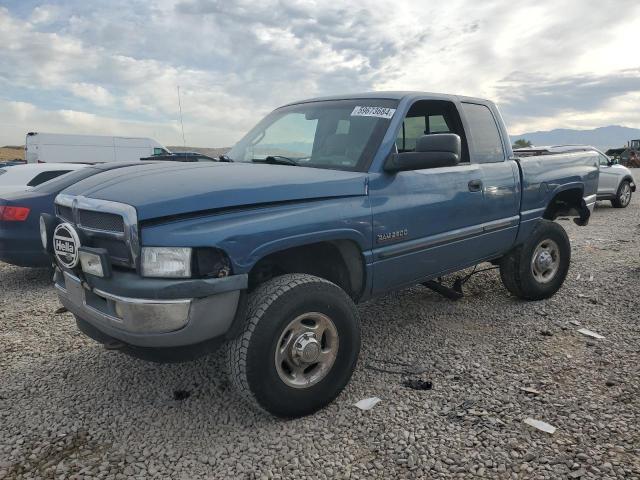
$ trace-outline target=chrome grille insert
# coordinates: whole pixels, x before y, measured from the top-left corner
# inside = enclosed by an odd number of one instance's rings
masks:
[[[82,228],[120,233],[124,233],[125,230],[123,217],[119,215],[110,213],[92,211],[80,209],[78,212],[78,225]]]

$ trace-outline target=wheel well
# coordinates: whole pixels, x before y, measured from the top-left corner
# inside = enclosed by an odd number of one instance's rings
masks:
[[[341,287],[350,296],[355,300],[361,296],[365,283],[364,277],[365,273],[362,254],[357,244],[349,240],[339,240],[335,241],[326,241],[290,248],[269,254],[258,261],[251,270],[249,274],[249,287],[250,291],[271,278],[288,273],[304,273],[314,275],[330,281]]]
[[[581,212],[583,200],[583,190],[579,188],[574,188],[565,190],[555,195],[548,205],[542,217],[548,220],[554,220],[560,216],[582,216]]]
[[[634,182],[633,178],[627,175],[621,180],[620,185],[623,181],[627,181],[632,184],[631,190],[633,191],[631,192],[635,192],[636,190],[635,182]]]

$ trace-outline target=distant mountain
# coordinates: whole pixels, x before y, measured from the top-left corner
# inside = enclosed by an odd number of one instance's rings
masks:
[[[613,125],[589,130],[557,129],[549,131],[540,131],[511,136],[512,143],[519,139],[525,139],[529,141],[534,145],[541,146],[571,144],[584,144],[591,145],[603,150],[625,146],[629,140],[636,139],[640,139],[640,129],[636,129],[622,126]]]

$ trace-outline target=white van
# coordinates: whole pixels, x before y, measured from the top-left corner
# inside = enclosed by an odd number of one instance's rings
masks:
[[[138,161],[143,157],[148,157],[154,155],[170,153],[166,148],[156,141],[150,138],[57,134],[31,132],[26,135],[25,150],[26,163],[93,163]]]

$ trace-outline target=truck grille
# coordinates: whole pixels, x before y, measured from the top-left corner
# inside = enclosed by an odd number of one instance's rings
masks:
[[[56,213],[60,219],[73,225],[81,234],[81,244],[87,247],[101,248],[107,251],[113,265],[135,269],[139,248],[137,226],[137,216],[134,207],[123,204],[79,197],[74,197],[61,194],[56,200]]]
[[[74,223],[72,209],[69,207],[64,206],[60,205],[57,205],[57,213],[60,218],[68,222]]]
[[[85,228],[111,232],[124,233],[124,221],[122,216],[115,214],[102,212],[98,212],[80,209],[78,212],[80,226]]]

